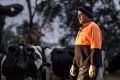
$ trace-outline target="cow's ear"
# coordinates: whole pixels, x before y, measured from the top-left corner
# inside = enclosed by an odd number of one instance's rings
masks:
[[[8,51],[15,52],[16,52],[16,46],[9,46],[8,49]]]

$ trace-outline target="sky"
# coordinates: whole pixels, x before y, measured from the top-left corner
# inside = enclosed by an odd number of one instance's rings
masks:
[[[116,4],[116,9],[119,10],[120,10],[120,0],[114,0],[115,6]]]

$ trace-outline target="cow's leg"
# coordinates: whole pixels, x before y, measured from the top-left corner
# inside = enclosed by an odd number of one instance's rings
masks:
[[[103,80],[103,78],[104,68],[102,67],[100,67],[97,75],[96,80]]]
[[[30,77],[25,78],[25,80],[33,80],[32,77],[28,76]]]

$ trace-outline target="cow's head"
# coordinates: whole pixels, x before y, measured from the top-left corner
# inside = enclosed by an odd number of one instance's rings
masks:
[[[52,54],[53,49],[48,47],[48,46],[44,47],[42,49],[42,55],[44,55],[43,58],[43,66],[46,67],[51,67],[52,61],[51,62]]]
[[[5,5],[5,6],[0,5],[0,17],[2,15],[6,16],[10,16],[11,17],[15,16],[20,13],[23,9],[23,6],[19,4],[13,4],[9,5]]]
[[[11,53],[12,53],[17,56],[22,55],[20,54],[28,55],[32,55],[34,52],[35,51],[34,48],[33,48],[29,46],[18,45],[16,46],[12,45],[14,46],[9,46],[8,48],[8,52]]]
[[[32,70],[33,73],[33,71],[36,72],[34,71],[38,69],[36,68],[33,59],[34,61],[34,56],[32,55],[34,51],[34,49],[32,48],[27,47],[29,46],[16,45],[18,46],[14,45],[16,46],[12,45],[14,46],[9,46],[8,48],[8,52],[6,58],[3,63],[2,68],[2,70],[5,76],[9,75],[8,76],[8,80],[10,75],[11,78],[11,75],[15,77],[14,75],[18,74],[22,77],[20,78],[25,77],[26,77],[26,74],[30,75],[29,74],[29,68],[31,68],[30,71]],[[24,79],[19,79],[22,80]]]
[[[31,60],[34,60],[34,55],[33,57],[34,51],[34,49],[27,46],[24,46],[19,45],[15,46],[12,46],[8,47],[8,54],[7,55],[8,57],[11,56],[13,57],[13,60],[15,60],[16,65],[18,68],[25,69],[27,67],[27,63],[34,62]]]
[[[15,16],[20,13],[23,9],[23,6],[19,4],[12,4],[10,5],[6,5],[4,6],[0,5],[0,27],[3,27],[5,23],[5,16],[10,16],[11,17]]]
[[[36,64],[37,69],[41,69],[40,68],[43,62],[42,58],[43,60],[42,53],[42,47],[38,46],[34,46],[32,45],[28,47],[27,51],[29,51],[29,54],[33,56],[34,59],[35,57],[34,62],[35,66]],[[32,51],[32,55],[31,53]]]
[[[15,57],[19,56],[21,51],[19,47],[17,46],[11,45],[13,46],[9,46],[8,49],[8,55],[14,55]]]

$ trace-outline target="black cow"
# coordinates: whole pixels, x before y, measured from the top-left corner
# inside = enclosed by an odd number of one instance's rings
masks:
[[[110,62],[109,62],[107,67],[106,70],[107,71],[109,72],[107,73],[112,73],[120,69],[120,54],[117,55],[113,57],[112,58]]]
[[[1,64],[1,60],[4,54],[7,54],[6,43],[6,42],[3,35],[3,30],[5,22],[5,17],[8,16],[12,17],[17,15],[18,14],[23,10],[23,6],[19,4],[11,4],[13,5],[8,5],[4,6],[0,5],[0,62]],[[0,80],[1,78],[1,69],[0,71]],[[2,55],[2,53],[3,53],[3,54]],[[0,66],[0,68],[1,68],[1,67]]]
[[[51,55],[52,53],[52,59],[51,57],[52,61],[52,68],[54,73],[58,76],[64,78],[68,78],[70,74],[69,73],[70,67],[71,69],[72,62],[74,55],[74,49],[72,48],[67,48],[59,49],[55,48],[52,52]]]
[[[3,30],[5,22],[5,17],[8,16],[13,17],[20,13],[23,9],[23,6],[18,4],[11,4],[13,5],[8,5],[4,6],[0,5],[0,52],[5,53],[7,52],[5,44],[6,43],[3,36]]]
[[[27,66],[26,59],[27,59],[25,54],[22,54],[26,52],[26,51],[21,49],[21,48],[17,46],[13,46],[8,48],[8,52],[4,57],[1,64],[2,66],[1,65],[2,69],[1,67],[2,72],[2,76],[3,74],[5,76],[7,80],[23,80],[25,78]]]

